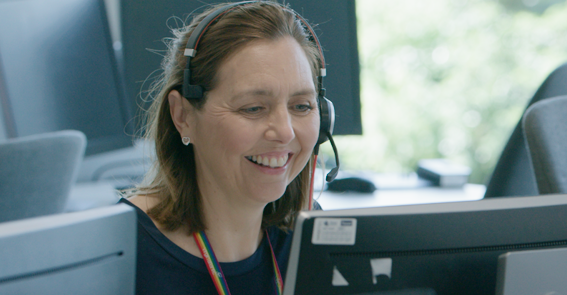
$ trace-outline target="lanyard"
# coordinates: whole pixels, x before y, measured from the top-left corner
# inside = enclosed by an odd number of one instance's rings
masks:
[[[204,231],[202,231],[193,234],[196,243],[202,255],[212,280],[219,295],[230,295],[229,289],[220,265],[217,260],[213,250]],[[283,292],[283,280],[279,268],[267,230],[266,229],[265,234],[269,244],[271,252],[276,285],[276,294],[281,295]]]

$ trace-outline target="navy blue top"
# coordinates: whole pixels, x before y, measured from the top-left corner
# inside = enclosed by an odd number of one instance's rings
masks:
[[[128,204],[136,209],[138,218],[136,294],[140,295],[151,294],[218,294],[206,267],[204,260],[189,253],[175,244],[159,231],[147,214],[126,199],[121,199],[120,203]],[[257,294],[262,295],[276,294],[273,266],[268,242],[265,236],[254,254],[245,260],[229,263],[220,263],[223,272],[232,295],[244,294],[249,295]],[[287,233],[275,227],[269,227],[268,234],[283,278],[285,278],[292,237],[291,231]]]

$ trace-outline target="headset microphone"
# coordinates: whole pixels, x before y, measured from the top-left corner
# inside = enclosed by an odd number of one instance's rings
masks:
[[[320,127],[318,140],[314,150],[314,154],[318,155],[320,145],[328,140],[330,141],[335,157],[336,167],[329,172],[326,177],[326,181],[329,182],[333,181],[337,176],[340,165],[337,148],[332,137],[335,121],[335,111],[333,103],[325,97],[326,91],[323,87],[323,79],[326,75],[326,71],[323,67],[318,78],[319,88],[318,100],[320,111]],[[318,40],[316,40],[316,41],[318,45]]]
[[[325,89],[322,84],[325,72],[321,70],[321,74],[318,79],[319,83],[319,93],[320,121],[320,127],[319,136],[314,152],[315,155],[318,155],[319,149],[320,144],[324,143],[325,141],[329,140],[333,149],[335,156],[336,167],[329,172],[326,177],[326,181],[329,182],[333,181],[337,176],[340,165],[337,148],[332,137],[335,121],[335,112],[333,103],[325,97]]]
[[[331,134],[327,134],[328,137],[334,152],[335,156],[336,167],[335,167],[328,173],[326,177],[326,181],[329,182],[333,181],[336,177],[338,173],[340,166],[339,158],[337,149]]]

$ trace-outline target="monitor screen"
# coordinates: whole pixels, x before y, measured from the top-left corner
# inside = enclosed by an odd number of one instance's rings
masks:
[[[0,294],[63,294],[134,295],[135,277],[137,222],[135,211],[127,205],[117,205],[92,210],[0,223]]]
[[[360,95],[359,66],[355,4],[355,0],[286,0],[290,7],[299,13],[311,23],[322,45],[327,66],[327,75],[324,81],[327,97],[334,103],[336,114],[336,120],[334,134],[342,135],[347,134],[362,134]],[[174,20],[173,15],[184,20],[188,14],[194,11],[199,14],[210,4],[218,3],[218,1],[172,0],[166,2],[159,0],[140,1],[134,0],[122,0],[121,5],[121,11],[122,43],[126,84],[132,103],[143,104],[144,94],[153,79],[146,80],[150,75],[154,77],[158,75],[162,58],[162,52],[166,48],[161,39],[173,36],[168,26],[179,27],[180,23]]]
[[[567,247],[567,229],[564,225],[567,214],[567,195],[549,195],[545,196],[489,199],[479,201],[328,211],[301,212],[296,224],[283,294],[427,294],[448,295],[452,294],[491,295],[496,292],[498,257],[502,254],[513,251]]]
[[[122,79],[119,74],[113,49],[103,0],[20,0],[14,1],[0,0],[0,102],[3,115],[6,137],[12,138],[60,130],[73,129],[82,131],[88,139],[86,154],[91,155],[132,145],[132,136],[133,125],[128,123],[131,118],[130,104],[126,100]]]

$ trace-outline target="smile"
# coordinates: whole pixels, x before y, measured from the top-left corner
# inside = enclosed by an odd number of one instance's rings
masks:
[[[283,167],[287,162],[289,157],[289,153],[279,157],[261,156],[248,156],[245,158],[256,164],[272,168],[278,168]]]

